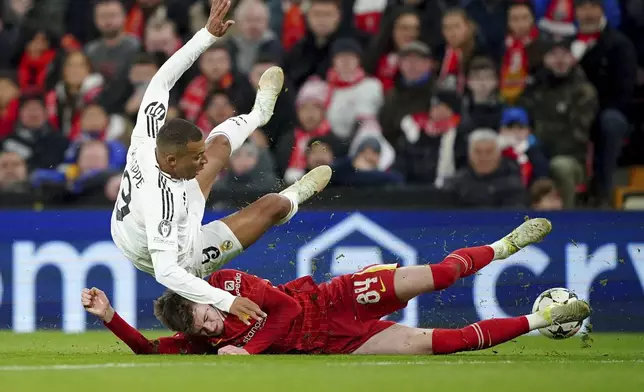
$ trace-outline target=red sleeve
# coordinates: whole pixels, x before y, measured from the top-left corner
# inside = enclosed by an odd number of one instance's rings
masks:
[[[302,307],[296,300],[274,287],[269,281],[250,274],[235,270],[220,270],[211,275],[210,284],[214,286],[230,292],[235,295],[245,297],[253,301],[268,315],[263,325],[244,347],[251,354],[257,354],[263,352],[276,341],[286,336],[294,319],[302,312]]]
[[[181,334],[177,334],[171,337],[164,337],[154,340],[149,340],[137,330],[131,326],[116,313],[110,323],[104,323],[107,328],[132,349],[135,354],[196,354],[217,353],[208,342],[207,338],[195,337],[189,338]]]

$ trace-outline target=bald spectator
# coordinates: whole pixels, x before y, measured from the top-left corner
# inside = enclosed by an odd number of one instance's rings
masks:
[[[264,2],[259,0],[242,0],[236,9],[235,14],[236,25],[238,32],[228,41],[234,69],[242,73],[248,73],[254,65],[259,53],[269,54],[275,58],[281,64],[282,52],[282,48],[278,37],[274,32],[269,29],[270,14],[268,8]]]

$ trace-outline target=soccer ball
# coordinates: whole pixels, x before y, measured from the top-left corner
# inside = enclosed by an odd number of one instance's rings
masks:
[[[572,292],[565,288],[552,288],[540,294],[533,305],[532,312],[534,313],[544,309],[552,303],[560,303],[564,304],[569,302],[578,300],[578,297]],[[551,326],[539,329],[540,334],[552,339],[565,339],[574,336],[580,329],[583,323],[583,321],[557,324]]]

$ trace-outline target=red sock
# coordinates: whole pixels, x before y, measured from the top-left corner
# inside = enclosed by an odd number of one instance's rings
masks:
[[[494,257],[494,250],[489,246],[478,246],[480,247],[465,248],[457,250],[446,257],[441,263],[430,265],[432,271],[434,282],[434,286],[435,290],[442,290],[452,285],[460,278],[466,277],[473,274],[490,263]]]
[[[473,350],[482,350],[500,344],[529,332],[529,323],[525,316],[513,318],[493,319],[485,320],[475,323],[461,329],[434,329],[432,336],[432,350],[434,354],[447,354],[464,351]]]

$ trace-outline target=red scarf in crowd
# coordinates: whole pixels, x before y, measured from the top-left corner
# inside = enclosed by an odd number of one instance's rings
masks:
[[[512,147],[508,147],[502,151],[502,155],[508,158],[513,160],[519,164],[522,181],[523,185],[527,187],[531,180],[533,175],[533,167],[525,151],[518,150]]]
[[[599,39],[603,31],[605,24],[604,23],[599,31],[594,32],[590,33],[579,33],[576,38],[575,42],[573,43],[572,50],[573,54],[578,60],[582,58],[586,52],[592,48],[596,43]]]
[[[399,57],[396,52],[392,52],[381,57],[378,63],[376,71],[376,76],[382,83],[384,92],[387,93],[390,89],[394,87],[395,83],[395,78],[398,72],[399,68]]]
[[[455,49],[448,46],[443,60],[439,76],[439,82],[446,88],[454,88],[458,92],[463,92],[465,84],[465,77],[463,69],[463,53],[461,49]]]
[[[133,35],[139,38],[142,38],[145,30],[146,20],[144,13],[141,7],[137,5],[134,5],[128,14],[126,19],[125,28],[125,32],[131,35]]]
[[[454,115],[446,120],[436,121],[430,119],[428,112],[425,111],[418,113],[412,115],[412,119],[418,124],[419,128],[424,131],[425,134],[431,137],[437,137],[442,135],[457,127],[460,123],[460,115]]]
[[[232,85],[234,80],[233,76],[229,73],[217,82],[214,88],[205,76],[201,75],[194,78],[187,87],[180,101],[180,107],[184,114],[186,119],[190,121],[196,122],[200,115],[204,110],[205,101],[210,92],[216,88],[227,89]],[[205,132],[210,132],[210,129],[206,130],[201,129]]]
[[[36,58],[31,57],[29,54],[25,53],[22,58],[18,67],[18,77],[19,85],[22,90],[26,89],[35,88],[40,90],[44,90],[48,66],[54,59],[56,55],[55,50],[47,50],[40,56]]]
[[[329,85],[332,89],[337,89],[350,87],[355,85],[361,82],[365,79],[366,75],[362,68],[358,68],[353,76],[350,80],[345,80],[341,79],[338,73],[332,68],[328,72],[327,77],[327,81]]]
[[[305,36],[306,32],[306,23],[304,15],[298,4],[291,4],[290,8],[285,12],[282,25],[282,45],[285,51],[289,51],[295,44]]]
[[[73,102],[64,102],[72,98],[67,95],[63,85],[59,85],[53,90],[47,93],[45,97],[45,102],[50,122],[60,130],[64,132],[66,137],[71,141],[75,141],[81,134],[81,127],[80,120],[83,108],[93,102],[102,90],[102,84],[96,84],[88,86],[85,84],[79,92],[79,97]],[[70,118],[64,118],[65,110],[70,110]],[[64,125],[63,121],[70,121]]]
[[[8,104],[4,109],[0,109],[0,140],[4,139],[7,136],[13,132],[18,117],[19,107],[19,100],[20,99],[16,98],[11,101]]]
[[[538,38],[539,30],[534,25],[528,36],[521,38],[516,38],[508,35],[505,42],[506,47],[501,70],[500,89],[501,95],[506,101],[512,103],[519,97],[524,90],[529,72],[529,61],[526,50],[527,47]]]
[[[307,166],[306,155],[307,145],[311,139],[328,135],[332,131],[329,124],[325,119],[318,127],[317,129],[308,132],[298,127],[294,131],[294,141],[292,150],[288,165],[288,169],[298,169],[305,170]]]

